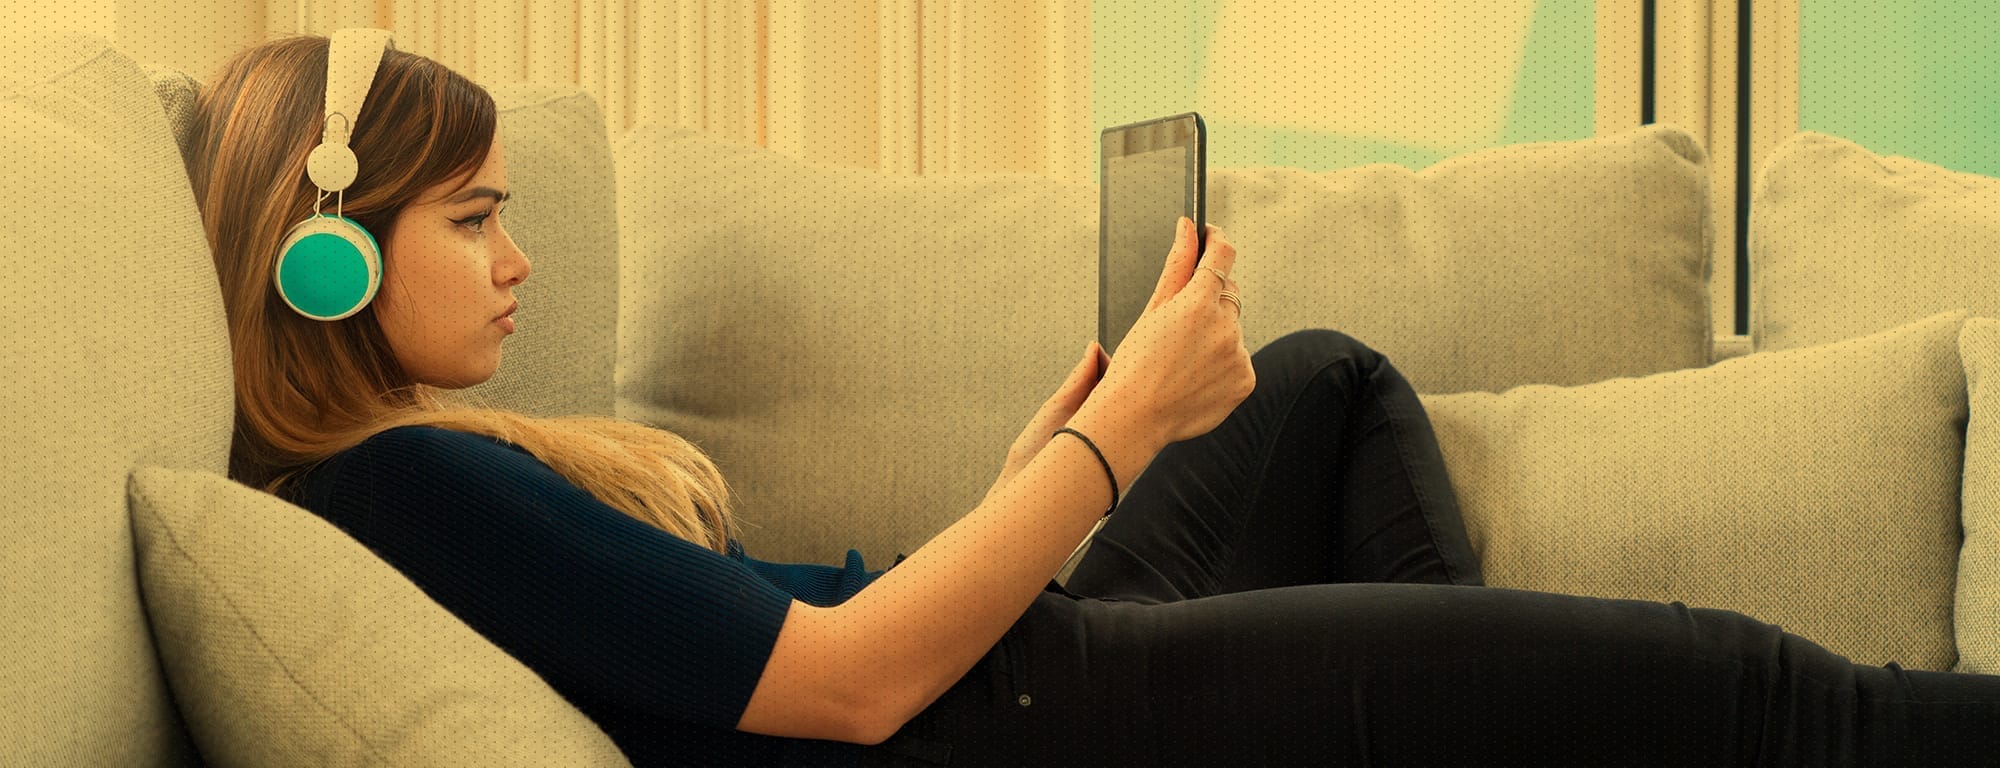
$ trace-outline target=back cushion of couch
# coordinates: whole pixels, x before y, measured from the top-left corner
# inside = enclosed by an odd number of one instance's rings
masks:
[[[1348,333],[1388,356],[1419,393],[1494,392],[1529,383],[1566,386],[1708,365],[1711,342],[1705,214],[1706,154],[1693,137],[1661,124],[1583,140],[1503,146],[1449,158],[1417,172],[1387,162],[1319,174],[1288,168],[1223,169],[1210,180],[1210,218],[1225,228],[1240,257],[1231,275],[1243,286],[1245,340],[1250,350],[1302,327],[1329,327]]]
[[[618,415],[673,430],[708,450],[738,493],[749,553],[770,559],[837,563],[851,546],[882,568],[967,512],[996,477],[1009,444],[1097,333],[1098,198],[1096,185],[1019,173],[919,177],[809,164],[760,147],[664,126],[647,126],[613,138],[620,180],[621,275]],[[1664,125],[1589,140],[1504,147],[1448,160],[1419,172],[1385,164],[1315,174],[1283,168],[1211,170],[1209,212],[1238,248],[1246,343],[1252,350],[1300,327],[1346,330],[1389,355],[1419,391],[1495,390],[1530,382],[1570,384],[1705,365],[1709,347],[1704,153],[1688,135]]]
[[[539,415],[612,415],[618,303],[618,242],[614,200],[614,171],[604,119],[594,98],[572,85],[511,82],[484,85],[496,100],[499,133],[506,152],[511,199],[504,212],[504,227],[533,264],[529,278],[515,289],[518,331],[505,342],[503,361],[493,377],[471,389],[502,407]]]
[[[221,297],[182,162],[146,73],[99,37],[71,36],[36,41],[25,53],[13,50],[0,92],[0,227],[8,273],[0,291],[0,378],[8,390],[0,402],[0,456],[10,480],[0,499],[0,693],[0,739],[10,763],[25,765],[176,765],[194,761],[193,746],[171,702],[140,599],[124,485],[129,469],[142,464],[224,473],[232,418],[230,359]]]
[[[2000,316],[2000,269],[1994,269],[1994,255],[2000,252],[2000,178],[1956,171],[1907,157],[1880,155],[1848,139],[1814,132],[1800,132],[1779,145],[1754,179],[1749,226],[1749,246],[1752,269],[1751,331],[1756,351],[1783,350],[1857,337],[1952,308],[1964,308],[1974,316]]]

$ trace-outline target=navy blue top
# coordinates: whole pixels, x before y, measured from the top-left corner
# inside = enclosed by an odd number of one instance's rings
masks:
[[[750,558],[733,538],[725,556],[650,526],[602,503],[518,446],[486,436],[427,426],[387,429],[301,475],[281,494],[356,538],[459,618],[530,668],[601,727],[636,766],[691,762],[742,764],[859,764],[861,744],[786,738],[734,731],[767,661],[793,598],[818,606],[837,606],[885,572],[865,570],[859,551],[849,549],[845,566],[773,563]]]

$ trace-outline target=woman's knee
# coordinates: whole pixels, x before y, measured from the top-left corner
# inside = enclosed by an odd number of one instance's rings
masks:
[[[1367,373],[1381,366],[1386,360],[1384,355],[1353,336],[1336,330],[1321,328],[1310,328],[1292,332],[1267,344],[1253,356],[1253,362],[1318,371],[1344,360],[1352,362],[1357,372]],[[1260,365],[1260,375],[1264,366]]]
[[[1266,344],[1251,356],[1258,382],[1252,398],[1290,405],[1304,390],[1327,388],[1355,397],[1388,375],[1397,375],[1380,353],[1348,334],[1328,329],[1307,329],[1290,333]]]

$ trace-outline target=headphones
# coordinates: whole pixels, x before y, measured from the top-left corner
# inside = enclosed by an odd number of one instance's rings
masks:
[[[305,317],[325,321],[341,320],[358,312],[372,301],[380,284],[383,270],[380,248],[373,235],[355,221],[339,214],[345,190],[357,176],[358,160],[348,145],[353,127],[386,49],[392,42],[391,32],[379,29],[347,28],[334,31],[329,44],[321,143],[312,150],[307,163],[308,175],[319,190],[313,215],[290,229],[280,248],[273,276],[275,287],[288,306]],[[334,216],[319,212],[326,196],[338,194]]]

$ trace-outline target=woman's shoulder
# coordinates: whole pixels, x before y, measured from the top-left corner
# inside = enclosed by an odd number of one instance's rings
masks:
[[[525,449],[494,436],[429,425],[408,425],[390,428],[374,434],[347,452],[346,464],[351,468],[369,467],[365,474],[428,478],[448,476],[475,481],[496,474],[518,476],[524,470],[546,469],[544,465]]]
[[[296,503],[327,502],[343,487],[359,482],[374,488],[386,477],[422,478],[429,482],[448,482],[453,478],[466,478],[490,470],[518,469],[518,462],[538,463],[522,448],[495,437],[430,425],[403,425],[376,432],[353,447],[330,456],[294,478],[285,496]]]
[[[497,437],[425,424],[392,427],[373,434],[349,451],[357,451],[365,449],[376,452],[387,450],[405,450],[438,447],[445,447],[483,451],[495,447],[525,453],[523,449]]]

